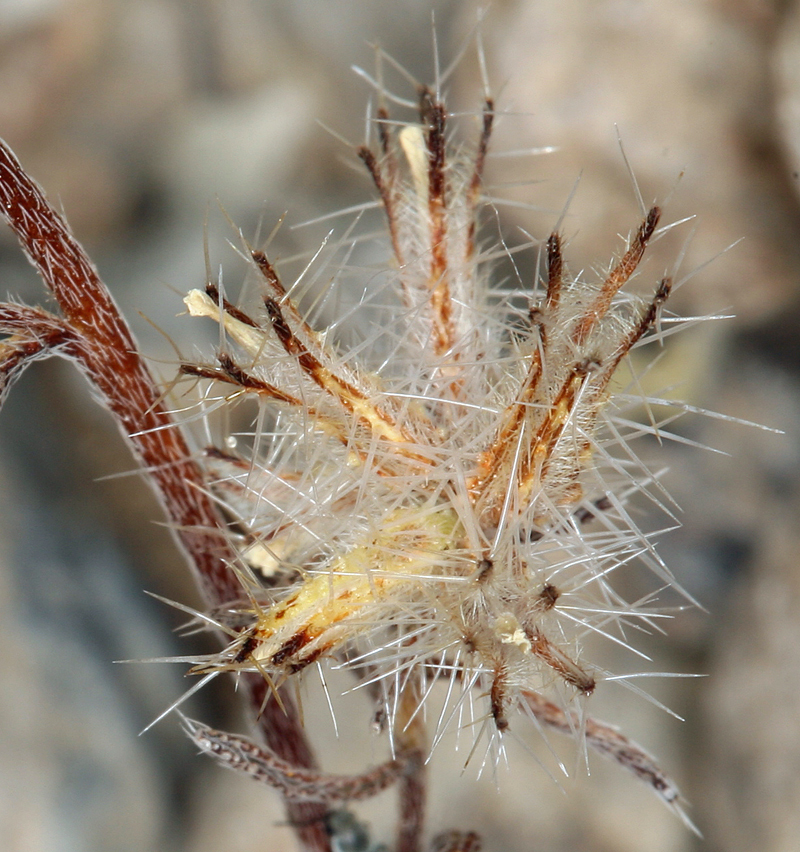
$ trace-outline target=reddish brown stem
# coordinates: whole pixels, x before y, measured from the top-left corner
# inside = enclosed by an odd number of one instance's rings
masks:
[[[424,829],[427,791],[427,774],[424,755],[427,751],[427,733],[422,713],[418,712],[420,697],[420,684],[416,678],[410,678],[402,689],[395,724],[395,737],[398,750],[411,758],[405,773],[399,782],[398,788],[400,808],[396,852],[419,852]]]
[[[240,597],[240,584],[228,566],[236,559],[225,535],[224,523],[206,491],[202,472],[193,459],[188,445],[161,402],[161,395],[144,363],[130,331],[98,273],[60,215],[50,206],[39,186],[29,178],[10,149],[0,141],[0,211],[15,232],[25,252],[57,300],[64,319],[18,305],[4,306],[4,332],[16,336],[5,343],[5,372],[13,381],[22,371],[26,354],[29,360],[55,353],[76,360],[99,392],[103,403],[113,414],[143,468],[147,471],[209,606],[217,606]],[[315,762],[293,703],[284,695],[285,713],[275,701],[268,702],[259,722],[268,745],[282,758],[313,769]],[[325,808],[287,802],[287,811],[305,848],[311,852],[330,852],[330,841],[324,828]],[[251,694],[255,708],[262,707],[265,685],[259,677],[251,679]],[[26,314],[39,322],[39,332],[21,327]]]
[[[174,426],[160,401],[160,394],[141,358],[132,334],[86,253],[71,235],[65,222],[49,204],[39,186],[28,177],[11,151],[0,143],[0,209],[18,237],[25,252],[57,300],[69,328],[81,343],[79,352],[73,352],[112,413],[152,481],[194,569],[197,580],[208,602],[221,603],[240,595],[239,584],[226,565],[233,556],[226,546],[218,512],[204,492],[203,478],[180,431]]]
[[[299,720],[299,714],[290,694],[285,690],[280,694],[283,707],[267,693],[269,688],[264,678],[256,674],[247,674],[247,680],[253,706],[264,709],[258,721],[267,745],[282,759],[299,767],[315,768],[317,764]],[[326,827],[329,810],[325,805],[313,802],[301,802],[289,799],[284,799],[287,816],[304,848],[310,852],[330,852],[330,840]]]
[[[479,836],[473,832],[464,833],[457,831],[449,831],[437,836],[433,841],[430,847],[430,852],[479,852],[482,848],[482,844]]]
[[[424,762],[421,760],[399,781],[400,810],[397,846],[396,852],[419,852],[424,823],[427,787]]]

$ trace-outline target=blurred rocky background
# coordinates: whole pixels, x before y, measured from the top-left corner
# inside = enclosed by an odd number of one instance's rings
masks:
[[[724,451],[724,456],[673,443],[653,454],[670,465],[665,481],[681,508],[684,528],[664,538],[660,550],[690,593],[709,611],[686,611],[649,647],[658,670],[708,673],[705,679],[656,682],[652,692],[688,720],[683,724],[611,684],[590,708],[649,748],[679,781],[705,839],[694,838],[652,795],[615,767],[592,760],[592,776],[556,786],[521,746],[511,746],[511,772],[480,780],[437,753],[431,825],[480,829],[490,851],[574,852],[795,851],[800,835],[800,405],[800,2],[790,0],[494,0],[482,26],[489,77],[502,110],[495,151],[557,145],[547,157],[497,157],[488,179],[540,209],[499,208],[510,241],[548,234],[580,174],[579,187],[563,225],[574,270],[604,263],[640,215],[618,136],[647,201],[666,198],[669,219],[695,215],[678,279],[723,252],[675,294],[684,315],[737,314],[675,338],[658,368],[658,381],[692,404],[784,430],[783,436],[696,415],[677,424],[681,436]],[[421,81],[432,77],[431,3],[408,0],[192,0],[0,0],[0,133],[63,210],[128,317],[156,372],[168,379],[176,358],[170,340],[186,355],[209,348],[213,332],[181,317],[181,293],[205,281],[204,224],[207,217],[209,254],[233,288],[238,270],[226,215],[251,235],[289,214],[274,244],[280,257],[311,249],[326,229],[292,230],[289,225],[364,199],[371,191],[347,147],[316,120],[355,143],[362,141],[369,88],[349,67],[374,65],[372,43],[379,43]],[[291,848],[273,794],[196,756],[171,716],[139,739],[137,733],[188,686],[180,666],[113,663],[196,651],[202,641],[173,635],[183,617],[143,594],[144,588],[190,605],[198,602],[147,487],[136,476],[102,479],[131,469],[131,459],[108,418],[69,365],[47,361],[29,370],[0,417],[0,837],[7,852],[131,852],[145,850],[256,852]],[[356,770],[371,747],[348,748],[348,737],[369,740],[366,718],[343,719],[340,744],[310,696],[308,721],[332,768]],[[46,298],[9,232],[0,235],[0,291],[37,304]],[[434,2],[442,63],[456,55],[476,23],[476,3]],[[476,109],[481,96],[475,50],[469,47],[447,85],[459,110]],[[187,709],[209,723],[241,727],[227,684],[193,701]],[[378,839],[388,839],[387,796],[361,811]],[[653,279],[672,263],[674,245],[654,251]]]

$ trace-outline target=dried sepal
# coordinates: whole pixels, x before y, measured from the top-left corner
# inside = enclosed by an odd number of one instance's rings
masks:
[[[184,719],[184,730],[199,749],[230,769],[248,776],[278,790],[288,799],[323,803],[332,806],[372,797],[395,783],[423,759],[421,753],[405,754],[358,775],[336,775],[299,767],[282,759],[269,749],[244,736],[219,731],[194,720]]]
[[[576,731],[582,730],[586,743],[591,749],[616,763],[653,790],[693,831],[698,832],[682,809],[683,799],[677,786],[664,772],[652,757],[643,748],[615,728],[601,721],[588,717],[582,722],[576,714],[566,712],[563,708],[535,693],[528,692],[523,695],[526,709],[541,725],[569,736],[574,736]]]

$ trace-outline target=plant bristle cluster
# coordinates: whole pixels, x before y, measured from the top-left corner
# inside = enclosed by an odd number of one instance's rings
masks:
[[[672,578],[625,508],[631,495],[647,490],[653,479],[627,446],[627,437],[649,431],[627,417],[627,403],[612,394],[612,381],[634,346],[660,338],[659,319],[670,290],[669,278],[654,283],[646,300],[622,292],[657,232],[660,209],[650,208],[606,273],[591,281],[569,275],[559,234],[555,232],[538,248],[543,259],[537,279],[513,291],[491,287],[493,245],[484,250],[479,243],[481,212],[487,207],[482,179],[496,113],[489,99],[478,119],[470,153],[451,148],[446,107],[436,92],[422,89],[416,121],[399,124],[381,107],[374,123],[377,144],[357,150],[376,189],[388,226],[394,296],[365,296],[380,325],[347,351],[329,330],[316,328],[300,305],[303,282],[286,283],[263,251],[247,249],[260,285],[261,305],[254,311],[232,305],[215,282],[185,297],[190,314],[220,322],[225,338],[213,364],[183,364],[182,373],[215,382],[204,398],[208,409],[245,397],[258,400],[259,414],[251,451],[238,455],[223,442],[204,453],[208,480],[239,544],[242,602],[214,615],[231,640],[223,653],[197,661],[195,672],[258,671],[275,689],[316,662],[347,668],[375,701],[397,751],[425,714],[436,722],[434,744],[451,723],[494,752],[519,713],[577,735],[582,716],[569,708],[572,701],[591,694],[603,678],[603,667],[584,659],[583,645],[592,634],[626,645],[625,623],[648,624],[653,612],[623,600],[611,585],[615,569],[637,559],[668,583]],[[640,773],[658,789],[649,765]]]

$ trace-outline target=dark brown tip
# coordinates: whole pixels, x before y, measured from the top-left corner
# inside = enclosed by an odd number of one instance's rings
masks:
[[[653,206],[648,212],[646,217],[639,229],[637,236],[637,242],[643,245],[647,243],[653,235],[661,216],[661,208],[657,206]]]
[[[561,594],[559,590],[553,585],[548,583],[543,588],[539,594],[539,599],[543,605],[544,610],[547,611],[554,607]]]
[[[489,577],[493,570],[494,564],[492,560],[488,558],[482,558],[478,563],[477,577],[476,578],[479,583],[484,581]]]

